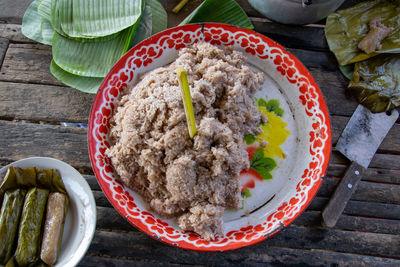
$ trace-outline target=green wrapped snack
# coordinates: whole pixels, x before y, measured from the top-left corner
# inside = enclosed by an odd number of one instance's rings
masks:
[[[15,168],[12,166],[8,168],[4,178],[1,183],[0,188],[0,203],[2,202],[3,198],[4,195],[7,190],[14,189],[18,188],[18,186],[16,178]]]
[[[342,66],[361,61],[382,53],[400,53],[400,27],[398,27],[400,16],[400,0],[374,0],[363,2],[346,9],[335,12],[328,16],[325,29],[326,38],[330,49],[335,55],[340,65]],[[394,29],[381,43],[381,48],[373,53],[367,54],[358,48],[359,43],[367,34],[369,30],[369,22],[377,17],[381,18],[383,24],[387,27],[393,27]]]
[[[19,266],[26,266],[31,265],[37,262],[39,258],[40,246],[42,235],[42,224],[44,217],[46,204],[49,193],[49,189],[41,189],[36,187],[29,190],[25,198],[19,230],[17,248],[15,254],[15,260]]]
[[[359,102],[375,113],[389,110],[400,105],[400,55],[381,55],[355,64],[353,78],[349,84],[349,88],[356,96]]]
[[[16,235],[18,228],[24,200],[26,194],[26,190],[22,189],[15,189],[17,190],[8,191],[5,193],[0,215],[0,263],[5,264],[8,262],[12,255],[16,239]]]
[[[29,187],[27,188],[36,186],[36,168],[32,167],[28,168],[21,169],[23,168],[16,167],[15,169],[17,182],[18,185],[27,187]]]
[[[36,174],[37,186],[41,186],[39,187],[50,189],[52,192],[53,190],[52,182],[53,176],[53,170],[51,169],[46,169],[42,170],[36,169]]]
[[[9,260],[5,265],[5,267],[16,267],[17,265],[15,262],[15,256],[12,256]]]

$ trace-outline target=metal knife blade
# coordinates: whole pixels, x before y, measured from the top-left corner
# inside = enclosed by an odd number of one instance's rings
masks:
[[[350,160],[356,162],[367,169],[376,151],[387,134],[399,116],[398,110],[392,110],[390,115],[383,113],[371,113],[368,109],[361,105],[358,106],[354,113],[350,119],[337,143],[336,148],[339,151]]]

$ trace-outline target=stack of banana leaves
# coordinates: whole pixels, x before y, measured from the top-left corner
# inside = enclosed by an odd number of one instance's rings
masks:
[[[0,266],[12,267],[13,266],[51,266],[55,264],[61,247],[62,237],[66,215],[67,215],[69,199],[63,182],[59,172],[55,169],[50,169],[40,170],[34,167],[27,168],[9,167],[5,176],[0,186],[0,202],[1,206],[0,219]]]
[[[52,46],[52,52],[53,58],[49,69],[55,78],[67,85],[87,93],[96,93],[102,81],[119,58],[135,45],[150,36],[167,28],[167,14],[160,2],[156,0],[106,0],[102,1],[86,0],[34,0],[24,14],[22,26],[22,33],[29,38],[38,42]],[[248,17],[238,4],[233,0],[204,0],[181,24],[200,22],[220,22],[249,28],[253,27]]]
[[[342,72],[350,81],[348,87],[356,97],[359,102],[375,113],[387,111],[400,105],[400,0],[374,0],[361,3],[347,9],[339,11],[330,15],[327,19],[325,31],[326,38],[330,49],[336,56]]]

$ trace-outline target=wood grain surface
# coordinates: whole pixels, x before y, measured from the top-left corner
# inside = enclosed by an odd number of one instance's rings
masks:
[[[234,265],[257,266],[400,266],[400,124],[396,123],[380,146],[370,165],[334,227],[330,230],[321,225],[321,212],[328,202],[350,162],[333,148],[326,176],[320,189],[308,208],[294,223],[272,238],[250,247],[222,253],[203,253],[176,248],[156,241],[136,229],[117,213],[103,193],[92,172],[87,149],[87,129],[61,126],[59,122],[76,122],[87,123],[90,110],[95,95],[85,94],[64,85],[50,75],[51,47],[35,43],[21,34],[22,15],[31,0],[1,0],[0,8],[0,166],[29,156],[47,156],[57,158],[67,162],[83,173],[93,192],[97,206],[97,227],[93,242],[79,266],[207,266],[212,265],[225,266]],[[332,142],[334,146],[357,105],[356,101],[346,92],[347,81],[339,71],[336,59],[328,49],[324,34],[324,20],[312,25],[297,26],[274,23],[263,17],[244,0],[236,0],[250,17],[256,31],[269,37],[285,46],[289,52],[295,55],[310,71],[320,88],[328,105],[332,126]],[[180,0],[160,0],[169,13],[168,26],[175,26],[203,0],[192,0],[176,15],[169,12]],[[346,0],[342,7],[348,7],[363,0]]]

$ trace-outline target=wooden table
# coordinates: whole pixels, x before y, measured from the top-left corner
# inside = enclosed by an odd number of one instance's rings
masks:
[[[1,0],[0,7],[0,165],[27,157],[36,156],[54,157],[67,162],[85,174],[95,196],[98,216],[96,232],[91,245],[80,265],[84,266],[161,265],[229,265],[233,264],[254,265],[328,265],[332,266],[343,265],[372,266],[386,264],[400,267],[400,124],[396,123],[380,147],[362,181],[335,227],[330,230],[321,226],[321,211],[327,202],[349,162],[333,149],[327,175],[317,196],[306,211],[290,226],[274,237],[251,247],[222,253],[202,253],[180,249],[155,241],[126,222],[112,207],[100,189],[91,170],[87,147],[87,129],[61,126],[59,122],[86,122],[94,97],[65,86],[50,75],[51,47],[32,42],[21,34],[22,15],[32,0]],[[268,21],[250,7],[246,0],[237,0],[252,19],[256,30],[284,45],[306,65],[318,83],[325,97],[331,115],[333,144],[334,145],[358,103],[346,95],[346,81],[340,73],[334,56],[328,50],[324,35],[324,24],[305,26],[286,26]],[[175,25],[202,1],[193,0],[178,16],[169,15],[169,26]],[[179,1],[162,1],[168,12]],[[360,1],[345,1],[344,8]]]

